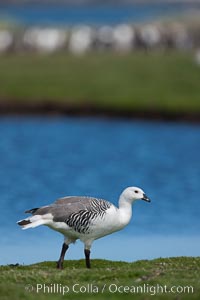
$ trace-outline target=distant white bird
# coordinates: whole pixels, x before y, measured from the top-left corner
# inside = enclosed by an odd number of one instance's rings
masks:
[[[64,241],[60,257],[57,263],[57,268],[62,269],[65,254],[70,244],[79,239],[84,243],[84,250],[86,262],[86,267],[90,269],[90,250],[93,241],[97,239],[122,229],[129,223],[132,215],[132,203],[136,200],[140,199],[149,202],[151,201],[146,195],[143,190],[137,187],[128,187],[121,193],[119,200],[119,208],[106,200],[88,197],[71,196],[59,199],[50,205],[28,210],[24,213],[31,213],[32,216],[17,222],[24,229],[33,228],[42,225],[46,225],[52,229],[64,234]]]
[[[0,28],[0,53],[5,52],[13,45],[14,39],[13,35],[10,31],[6,30],[1,30]]]
[[[53,28],[43,28],[33,27],[31,28],[26,30],[24,35],[23,38],[24,45],[43,53],[52,53],[60,49],[63,49],[67,40],[67,32],[61,29]]]
[[[83,26],[79,26],[72,29],[68,44],[69,49],[73,54],[80,55],[85,53],[90,50],[91,50],[94,38],[94,31],[91,27],[84,25]]]

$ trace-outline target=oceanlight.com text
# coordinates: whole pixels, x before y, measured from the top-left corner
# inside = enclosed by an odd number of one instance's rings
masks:
[[[142,285],[122,285],[114,283],[98,285],[94,284],[88,284],[82,285],[84,284],[75,283],[71,285],[67,285],[56,283],[48,284],[42,283],[38,283],[35,285],[27,284],[24,289],[28,292],[40,293],[49,294],[58,294],[65,295],[71,293],[79,294],[83,294],[88,293],[88,294],[107,293],[113,294],[117,293],[122,294],[147,294],[151,295],[162,294],[193,294],[194,290],[193,286],[187,285],[188,286],[175,285],[171,286],[163,285],[158,284],[152,285],[146,283]]]

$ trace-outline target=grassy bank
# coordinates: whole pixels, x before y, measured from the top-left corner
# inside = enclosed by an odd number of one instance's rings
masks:
[[[16,104],[20,102],[34,104],[44,102],[63,103],[71,107],[88,106],[97,109],[107,109],[113,111],[150,111],[194,113],[200,112],[200,103],[199,99],[200,91],[200,86],[199,82],[200,74],[200,68],[195,62],[192,54],[176,53],[136,53],[127,55],[95,54],[91,54],[81,57],[77,57],[66,54],[57,54],[50,56],[45,56],[33,54],[0,56],[0,103],[4,102],[9,103],[15,102]]]
[[[122,295],[127,299],[157,299],[199,299],[200,295],[200,257],[196,258],[188,257],[182,257],[178,258],[158,259],[150,261],[139,261],[132,263],[107,261],[105,260],[92,260],[92,269],[86,269],[83,260],[77,261],[66,261],[64,270],[62,271],[55,269],[55,262],[47,262],[26,266],[4,266],[0,267],[0,295],[2,300],[19,299],[36,299],[40,300],[47,299],[108,299],[121,299]],[[166,287],[169,292],[164,294],[159,286]],[[153,297],[156,288],[160,290]],[[134,293],[134,288],[138,289],[139,293]],[[146,291],[140,291],[145,285]],[[61,294],[65,291],[65,295]]]

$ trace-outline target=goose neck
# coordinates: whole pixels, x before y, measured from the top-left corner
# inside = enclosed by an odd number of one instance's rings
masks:
[[[132,202],[124,198],[123,194],[121,197],[120,195],[119,204],[119,215],[120,221],[123,225],[127,225],[129,222],[131,218],[132,214]]]

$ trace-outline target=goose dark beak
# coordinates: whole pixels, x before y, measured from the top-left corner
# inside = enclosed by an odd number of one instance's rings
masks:
[[[143,195],[142,201],[143,200],[147,202],[151,202],[151,200],[146,196],[148,195],[144,194]]]

